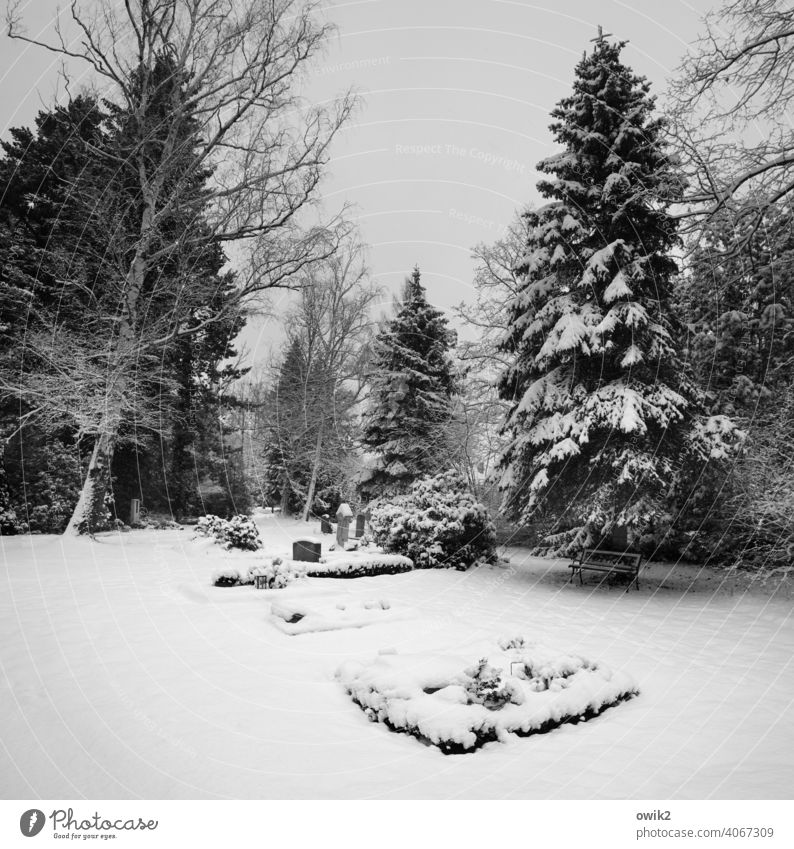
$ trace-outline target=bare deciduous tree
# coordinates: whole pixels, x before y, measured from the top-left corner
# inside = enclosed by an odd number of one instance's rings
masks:
[[[500,345],[508,327],[508,306],[519,290],[519,279],[515,271],[527,245],[527,224],[521,212],[517,212],[502,237],[490,244],[480,243],[472,250],[475,262],[474,297],[472,303],[462,303],[455,308],[455,312],[466,327],[475,329],[476,338],[459,342],[458,355],[464,376],[461,382],[459,395],[455,400],[455,410],[451,427],[451,443],[454,447],[453,464],[467,480],[473,492],[480,497],[484,497],[483,485],[493,471],[503,443],[500,433],[507,412],[507,404],[499,398],[495,386],[497,376],[509,363]]]
[[[685,200],[690,209],[682,215],[693,219],[696,226],[728,207],[743,220],[742,229],[750,234],[763,220],[768,209],[782,201],[794,199],[794,133],[790,112],[794,103],[794,9],[787,0],[731,0],[705,17],[705,32],[684,62],[672,87],[674,107],[671,129],[689,167],[689,190]]]
[[[314,4],[290,0],[100,0],[82,4],[73,0],[51,43],[25,34],[19,1],[10,4],[7,14],[7,35],[91,66],[96,83],[124,117],[124,146],[97,147],[92,152],[119,175],[132,198],[118,218],[107,220],[108,203],[100,185],[86,210],[87,226],[103,227],[108,234],[108,247],[102,258],[112,289],[104,303],[113,307],[92,332],[93,372],[102,375],[88,398],[90,408],[78,423],[83,433],[93,438],[93,452],[80,499],[68,528],[91,532],[102,509],[114,449],[122,423],[129,420],[129,405],[136,405],[135,377],[142,365],[180,335],[197,333],[265,289],[290,285],[315,262],[334,255],[337,236],[326,226],[308,226],[302,214],[313,202],[331,142],[353,105],[346,95],[329,108],[306,108],[297,95],[302,72],[326,39],[330,28],[318,22]],[[237,243],[236,254],[247,258],[238,273],[236,295],[220,312],[201,308],[203,294],[186,267],[177,274],[160,274],[163,265],[211,246]],[[23,378],[5,381],[4,388],[41,410],[64,405],[64,394]],[[80,374],[73,371],[84,355],[75,353],[66,395],[80,393]],[[35,353],[57,360],[59,348],[50,342]],[[64,290],[84,285],[75,274],[64,282]],[[75,344],[61,345],[65,365]]]
[[[313,501],[320,467],[333,468],[342,478],[345,473],[343,466],[351,461],[351,453],[343,450],[345,442],[344,434],[336,431],[345,423],[360,400],[364,386],[368,343],[374,328],[371,308],[381,292],[370,282],[361,244],[350,240],[338,254],[307,271],[302,285],[300,302],[292,314],[292,333],[301,337],[307,359],[307,371],[312,385],[306,391],[308,426],[316,434],[310,476],[303,513],[303,520],[308,521]]]

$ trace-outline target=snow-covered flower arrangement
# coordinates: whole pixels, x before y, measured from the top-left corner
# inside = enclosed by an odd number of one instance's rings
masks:
[[[265,588],[270,589],[281,589],[306,576],[305,564],[277,557],[272,559],[267,558],[263,561],[251,566],[226,565],[217,569],[213,574],[212,579],[214,586],[236,586],[253,584],[257,578],[264,578]]]
[[[203,536],[214,539],[227,549],[237,549],[251,551],[258,551],[262,545],[257,526],[250,517],[243,515],[237,515],[226,521],[215,515],[208,514],[199,519],[196,526],[196,533]]]
[[[402,554],[411,559],[417,568],[453,567],[463,569],[480,562],[494,562],[496,558],[495,546],[496,540],[494,526],[485,507],[474,499],[462,478],[453,470],[430,477],[426,477],[414,483],[409,494],[375,502],[371,507],[370,523],[374,542],[386,551]]]
[[[522,691],[511,681],[505,682],[502,678],[502,670],[490,665],[487,656],[479,660],[477,664],[464,670],[467,680],[464,686],[468,699],[468,704],[480,704],[491,710],[497,710],[509,703],[522,704],[524,700]]]
[[[267,561],[263,564],[252,567],[248,570],[249,582],[254,582],[255,578],[263,578],[267,589],[281,589],[293,582],[302,578],[306,577],[306,565],[297,561],[275,558],[271,561]]]

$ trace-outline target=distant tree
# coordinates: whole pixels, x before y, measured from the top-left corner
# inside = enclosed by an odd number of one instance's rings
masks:
[[[314,509],[318,493],[329,488],[347,492],[354,467],[354,413],[364,386],[364,373],[373,322],[370,309],[379,292],[369,280],[361,246],[349,239],[336,256],[314,267],[303,275],[299,301],[287,317],[291,342],[281,368],[272,407],[275,413],[270,441],[271,481],[282,497],[282,509],[290,509],[290,498],[300,498],[302,518],[306,521]]]
[[[457,390],[455,370],[451,355],[456,339],[441,311],[429,305],[417,267],[406,284],[404,299],[395,317],[386,323],[373,345],[369,402],[363,417],[362,444],[377,457],[377,467],[370,470],[361,485],[362,492],[369,497],[406,492],[415,479],[443,470],[449,463],[447,428],[452,416],[452,399]]]
[[[309,380],[305,353],[299,338],[294,337],[290,341],[279,366],[276,381],[268,400],[269,417],[265,438],[266,491],[271,502],[279,501],[282,513],[288,515],[298,510],[303,501],[300,494],[305,492],[308,445],[305,422],[306,388]]]
[[[306,271],[303,276],[300,302],[291,317],[294,328],[303,337],[308,357],[310,402],[307,406],[310,428],[314,434],[314,449],[302,520],[308,520],[317,493],[321,470],[335,480],[338,488],[346,491],[352,470],[353,438],[353,415],[363,393],[373,320],[370,310],[380,291],[370,282],[364,259],[363,246],[349,239],[336,255]]]
[[[682,334],[672,306],[672,280],[678,268],[669,254],[677,243],[675,222],[667,207],[681,196],[681,178],[661,142],[662,122],[654,117],[649,84],[619,60],[623,43],[612,44],[599,37],[592,52],[577,63],[573,91],[553,111],[552,133],[564,150],[537,165],[548,176],[537,185],[549,204],[527,215],[529,230],[526,253],[517,267],[523,282],[512,304],[505,347],[513,362],[500,378],[500,393],[511,405],[505,428],[508,444],[501,460],[504,506],[508,514],[525,522],[541,519],[547,523],[551,545],[562,548],[594,542],[616,525],[628,527],[633,540],[665,533],[688,473],[726,450],[720,439],[732,432],[732,423],[724,418],[703,424],[697,394],[678,351]]]
[[[211,465],[207,459],[223,453],[222,430],[217,426],[225,406],[235,406],[237,401],[230,387],[248,372],[236,362],[237,351],[232,343],[245,324],[245,316],[228,313],[228,319],[208,325],[204,331],[177,339],[167,357],[173,362],[178,388],[173,402],[172,423],[168,437],[170,461],[168,465],[167,496],[171,512],[178,516],[194,515],[207,512],[200,503],[199,484],[206,477],[223,486],[228,476],[227,464]],[[205,308],[209,311],[227,311],[223,301],[235,297],[233,275],[220,276],[219,267],[212,272],[220,277],[212,302]],[[228,513],[243,513],[242,503],[235,508],[230,492]]]
[[[794,531],[790,517],[794,509],[792,421],[794,406],[794,232],[791,215],[783,210],[769,209],[759,227],[742,217],[736,222],[725,208],[703,231],[703,236],[676,288],[680,311],[688,327],[686,354],[711,412],[729,414],[747,434],[743,451],[717,494],[708,493],[701,508],[702,522],[698,544],[703,557],[734,563],[741,568],[790,570]]]
[[[725,209],[704,231],[702,240],[689,259],[687,273],[680,278],[676,292],[681,314],[688,326],[687,351],[696,379],[705,391],[710,410],[736,416],[746,421],[757,417],[772,398],[790,382],[794,363],[794,217],[785,210],[770,210],[760,228],[734,221]]]
[[[509,365],[509,355],[500,347],[509,324],[510,305],[521,288],[521,277],[516,270],[526,249],[528,231],[526,217],[521,213],[516,213],[499,239],[492,243],[479,243],[473,250],[475,265],[473,282],[474,298],[454,308],[464,327],[476,334],[473,339],[460,338],[457,350],[457,370],[461,376],[458,395],[455,399],[449,439],[453,448],[453,465],[467,482],[472,492],[480,498],[495,501],[496,497],[492,480],[497,461],[504,447],[504,439],[500,432],[509,404],[500,397],[496,387],[498,376]]]

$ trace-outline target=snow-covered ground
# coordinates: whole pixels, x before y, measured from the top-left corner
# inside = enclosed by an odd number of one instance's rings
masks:
[[[384,797],[431,798],[788,798],[794,783],[794,633],[790,590],[681,568],[653,567],[641,575],[641,592],[604,587],[568,585],[565,563],[530,558],[520,549],[508,549],[510,564],[468,571],[425,571],[350,580],[312,578],[279,590],[211,587],[210,574],[230,559],[258,555],[226,552],[184,530],[105,535],[95,542],[44,536],[0,539],[0,794],[3,798]],[[333,675],[349,660],[369,661],[383,648],[403,653],[463,654],[484,641],[515,634],[584,655],[632,675],[642,694],[586,723],[563,727],[544,735],[489,744],[474,754],[449,756],[367,719]],[[274,600],[324,610],[363,608],[371,601],[388,601],[390,615],[359,626],[291,635],[274,626],[270,608]],[[276,517],[259,517],[268,551],[288,553],[291,541],[308,527]]]

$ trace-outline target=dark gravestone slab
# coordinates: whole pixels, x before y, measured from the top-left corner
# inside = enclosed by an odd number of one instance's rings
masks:
[[[321,554],[321,543],[310,540],[298,540],[293,543],[293,560],[298,561],[319,563]]]
[[[333,534],[333,528],[331,523],[327,514],[321,517],[321,524],[320,528],[322,534]]]
[[[356,519],[355,530],[354,537],[359,538],[363,536],[365,532],[365,525],[366,517],[362,514],[357,514]]]

